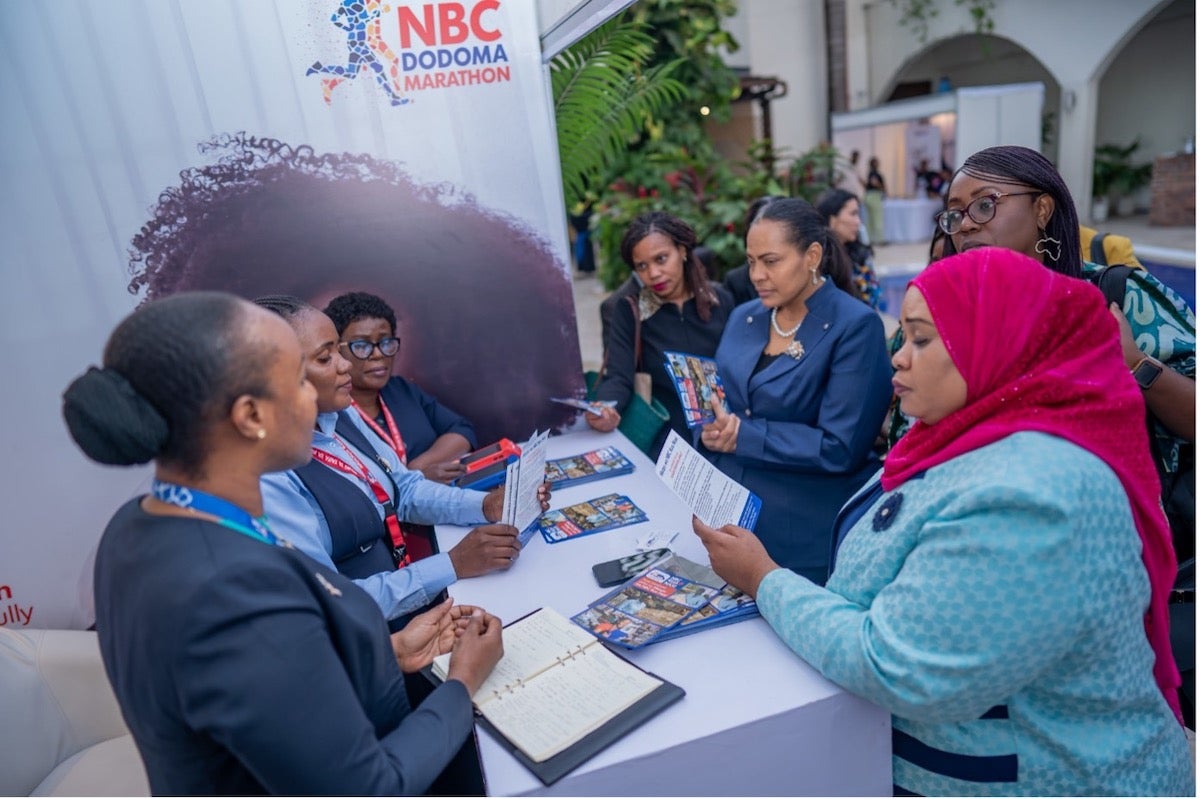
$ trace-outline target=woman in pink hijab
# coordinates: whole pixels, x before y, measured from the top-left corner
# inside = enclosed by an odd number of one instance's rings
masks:
[[[981,248],[934,263],[911,283],[900,311],[906,342],[894,358],[896,391],[905,413],[919,420],[887,457],[883,472],[846,504],[834,526],[839,549],[825,589],[775,565],[752,534],[731,525],[719,531],[693,521],[718,574],[756,598],[762,614],[792,649],[834,682],[889,709],[893,716],[893,777],[897,792],[930,795],[1192,794],[1195,779],[1174,693],[1178,682],[1167,636],[1166,603],[1176,564],[1144,427],[1144,401],[1122,358],[1115,322],[1098,290],[1009,249]]]

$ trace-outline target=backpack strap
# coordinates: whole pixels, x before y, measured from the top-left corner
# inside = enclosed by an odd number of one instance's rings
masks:
[[[1129,275],[1134,271],[1132,267],[1125,265],[1111,265],[1104,268],[1090,277],[1091,282],[1103,292],[1107,306],[1116,303],[1119,308],[1123,308],[1126,289],[1126,281]]]
[[[1090,247],[1090,261],[1101,266],[1107,266],[1108,262],[1104,247],[1104,241],[1108,234],[1097,232],[1092,239]]]

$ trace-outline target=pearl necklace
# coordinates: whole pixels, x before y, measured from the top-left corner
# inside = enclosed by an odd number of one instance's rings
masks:
[[[778,335],[784,338],[792,338],[798,330],[803,320],[798,324],[789,330],[783,330],[779,325],[777,321],[777,308],[771,310],[770,318],[770,322],[773,329]]]
[[[803,320],[790,330],[786,331],[779,326],[777,320],[777,308],[772,310],[770,317],[770,322],[773,330],[780,336],[786,339],[792,338],[796,333],[801,325]],[[804,345],[799,341],[793,339],[783,353],[798,361],[805,354]]]

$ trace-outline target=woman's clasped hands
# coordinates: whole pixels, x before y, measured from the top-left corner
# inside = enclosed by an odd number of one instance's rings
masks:
[[[413,674],[428,665],[439,655],[452,653],[448,679],[460,679],[473,695],[503,654],[500,620],[479,607],[455,604],[451,597],[437,606],[416,616],[400,631],[391,635],[392,648],[402,671]]]

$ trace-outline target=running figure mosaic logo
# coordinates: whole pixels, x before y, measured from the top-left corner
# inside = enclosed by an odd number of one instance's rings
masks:
[[[498,0],[419,2],[394,1],[388,6],[380,0],[342,0],[329,22],[345,33],[347,56],[346,65],[317,61],[308,68],[306,75],[320,75],[324,101],[331,105],[333,90],[342,82],[355,79],[367,69],[394,107],[412,102],[416,92],[512,82],[512,73],[502,28],[505,20]]]
[[[363,69],[370,69],[374,74],[376,82],[389,98],[393,107],[411,102],[401,91],[399,80],[399,60],[382,38],[380,14],[390,11],[390,7],[382,5],[378,0],[344,0],[331,18],[332,25],[346,31],[347,65],[325,65],[318,61],[307,70],[306,75],[322,74],[321,85],[325,103],[330,105],[334,88],[346,79],[355,79]]]

